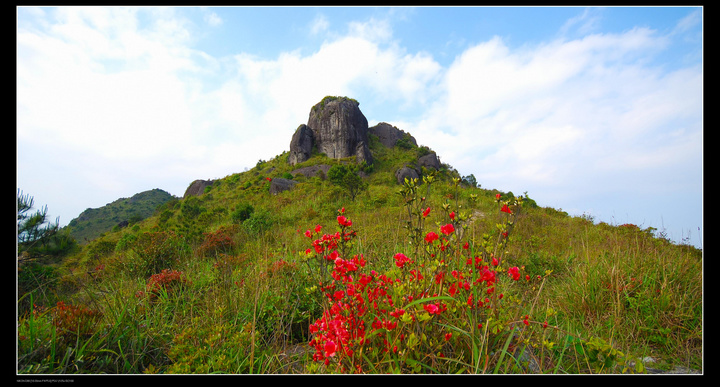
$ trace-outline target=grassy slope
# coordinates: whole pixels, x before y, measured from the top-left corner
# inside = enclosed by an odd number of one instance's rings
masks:
[[[322,313],[317,298],[308,295],[315,282],[303,257],[309,241],[302,233],[316,225],[333,231],[338,209],[344,206],[358,232],[354,253],[362,253],[370,266],[380,272],[393,270],[392,257],[398,252],[411,252],[405,228],[407,214],[393,172],[414,159],[414,150],[386,149],[374,144],[375,170],[366,178],[370,188],[351,203],[340,188],[318,178],[299,177],[294,190],[269,196],[267,179],[309,164],[346,162],[316,156],[299,166],[288,166],[285,153],[250,170],[220,179],[209,191],[197,198],[172,202],[138,225],[140,229],[109,233],[55,268],[62,275],[53,290],[59,298],[103,314],[91,337],[71,336],[81,344],[63,355],[57,352],[63,345],[52,325],[52,306],[20,321],[20,371],[29,372],[329,372],[305,356],[290,354],[309,340],[307,326]],[[667,363],[702,368],[702,251],[652,236],[652,230],[595,223],[548,208],[526,206],[517,217],[506,258],[534,280],[507,293],[539,322],[545,321],[568,335],[557,334],[556,345],[565,341],[565,348],[572,348],[576,356],[563,351],[558,358],[569,363],[542,371],[590,372],[597,369],[580,362],[577,347],[567,347],[569,335],[601,338],[601,342],[634,356],[653,356]],[[496,225],[501,220],[495,200],[497,191],[467,187],[455,192],[449,177],[458,174],[451,169],[436,183],[426,199],[429,206],[438,210],[444,202],[459,206],[461,213],[474,214],[469,224],[468,240],[480,241],[484,236],[497,236]],[[151,302],[139,295],[146,291],[150,272],[141,272],[143,258],[163,253],[159,249],[142,256],[140,235],[148,231],[171,235],[163,246],[173,255],[166,265],[182,272],[187,281],[179,293],[165,294]],[[241,204],[252,204],[255,215],[241,224],[233,223],[233,213]],[[232,242],[210,252],[207,248],[208,234],[227,236]],[[379,373],[395,370],[385,363],[375,364]],[[49,344],[31,344],[27,337],[48,339]],[[444,222],[440,211],[434,212],[434,222]],[[471,209],[470,194],[479,195]]]

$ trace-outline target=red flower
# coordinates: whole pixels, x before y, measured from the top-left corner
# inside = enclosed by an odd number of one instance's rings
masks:
[[[504,204],[502,208],[501,207],[501,212],[505,212],[509,214],[512,214],[512,212],[508,206],[506,205],[508,204]]]
[[[264,178],[268,181],[271,181],[272,179],[268,177]]]
[[[496,200],[500,200],[501,196],[502,195],[498,193],[497,195],[496,193]]]
[[[449,333],[445,334],[445,341],[449,341],[452,336],[452,333]]]
[[[396,266],[402,268],[406,263],[410,262],[410,259],[408,257],[401,253],[399,253],[394,256]]]
[[[320,232],[322,227],[319,224],[315,226],[314,230],[317,234],[318,233]]]
[[[446,235],[448,235],[454,232],[455,230],[453,225],[451,224],[446,224],[448,225],[441,226],[441,232]]]
[[[350,227],[352,224],[352,222],[344,216],[343,217],[342,215],[337,217],[338,224],[345,227]]]
[[[439,235],[431,231],[425,237],[426,244],[427,243],[431,243],[434,241],[439,239]]]
[[[497,259],[498,258],[492,257],[492,265],[494,266],[498,266],[499,262]]]
[[[512,267],[508,269],[508,274],[512,276],[515,281],[519,280],[520,276],[520,275],[518,267]]]
[[[426,311],[430,314],[440,314],[438,306],[434,304],[427,304],[423,306]]]
[[[423,217],[427,217],[429,214],[431,209],[430,208],[429,206],[427,209],[423,211]]]
[[[454,211],[450,213],[449,216],[451,219],[452,220],[456,219],[455,218],[455,214]]]
[[[307,237],[310,238],[312,238],[313,235],[312,234],[311,230],[305,230],[307,231],[303,234]]]
[[[325,357],[331,357],[335,355],[336,349],[337,351],[336,344],[331,340],[327,340],[324,346],[325,353]]]

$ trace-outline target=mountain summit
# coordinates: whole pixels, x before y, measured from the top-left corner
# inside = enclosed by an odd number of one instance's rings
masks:
[[[307,124],[299,125],[291,140],[288,161],[292,166],[310,158],[313,148],[331,158],[336,159],[355,156],[358,163],[364,161],[368,164],[372,164],[372,158],[368,144],[368,121],[359,108],[359,104],[356,100],[345,97],[336,97],[328,96],[312,107]]]

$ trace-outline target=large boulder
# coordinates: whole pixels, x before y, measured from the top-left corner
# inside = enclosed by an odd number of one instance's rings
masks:
[[[290,151],[288,157],[288,162],[292,165],[300,163],[309,159],[310,158],[313,146],[313,132],[307,125],[303,124],[296,129],[290,144]]]
[[[291,142],[289,164],[294,165],[307,159],[310,155],[307,143],[310,143],[309,149],[316,147],[317,151],[335,159],[355,156],[358,162],[372,163],[372,156],[369,149],[367,136],[368,128],[367,120],[358,107],[359,103],[355,100],[345,97],[325,97],[322,101],[312,107],[306,127],[309,132],[301,126],[295,133]]]
[[[199,196],[204,193],[205,188],[212,185],[214,182],[214,180],[203,180],[199,179],[192,182],[186,190],[183,196],[183,199],[192,196]]]
[[[429,170],[432,169],[436,170],[440,170],[441,165],[440,161],[435,152],[430,153],[425,155],[418,158],[417,166],[421,171],[423,167]]]
[[[403,184],[405,179],[416,179],[420,178],[416,170],[412,168],[406,166],[401,168],[396,171],[395,175],[397,180],[399,184]]]
[[[407,138],[408,143],[417,146],[415,138],[408,133],[401,130],[396,127],[384,122],[381,122],[376,125],[368,129],[368,133],[377,136],[380,142],[386,147],[391,148],[395,146],[399,140]]]

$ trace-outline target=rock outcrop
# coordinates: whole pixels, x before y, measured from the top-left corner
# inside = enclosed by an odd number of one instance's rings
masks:
[[[212,185],[214,182],[214,180],[201,180],[199,179],[192,182],[186,190],[183,196],[183,200],[184,199],[190,196],[198,196],[204,193],[205,188]]]
[[[308,177],[312,177],[320,175],[324,181],[331,166],[326,164],[318,164],[320,165],[315,165],[301,168],[294,170],[289,173],[294,177],[299,174]]]
[[[337,159],[354,156],[358,162],[372,163],[372,156],[369,149],[367,136],[368,128],[367,120],[360,110],[358,101],[345,97],[325,97],[322,101],[311,108],[307,125],[301,125],[296,131],[291,141],[288,161],[292,166],[308,159],[313,148],[331,158]]]
[[[312,130],[306,125],[302,123],[296,130],[292,138],[290,145],[290,151],[288,157],[288,162],[292,165],[300,163],[310,158],[313,146],[313,139],[314,139]]]
[[[417,163],[419,170],[422,170],[423,167],[429,170],[429,169],[440,170],[441,165],[438,157],[434,151],[430,153],[423,156],[419,157]]]
[[[399,169],[398,169],[395,174],[397,180],[399,184],[403,184],[405,179],[405,178],[410,179],[414,178],[418,180],[419,176],[416,170],[412,168],[408,167],[404,167]]]
[[[395,146],[399,140],[406,139],[411,145],[418,146],[415,138],[408,133],[399,129],[396,127],[384,122],[382,122],[368,129],[368,133],[377,136],[380,142],[386,147],[391,148]]]

